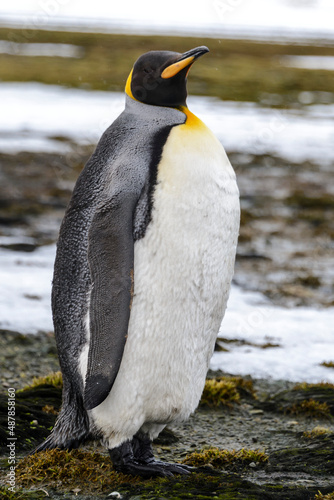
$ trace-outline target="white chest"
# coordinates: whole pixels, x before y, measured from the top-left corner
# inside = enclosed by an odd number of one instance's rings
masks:
[[[155,210],[153,215],[155,227],[151,227],[152,232],[161,231],[169,238],[178,242],[182,245],[184,241],[182,234],[198,243],[203,245],[203,250],[210,247],[208,236],[225,239],[233,246],[233,235],[227,234],[226,230],[238,231],[239,225],[239,195],[234,172],[222,146],[208,128],[203,125],[199,127],[189,127],[182,125],[173,129],[164,148],[159,170],[154,198],[154,204]],[[200,234],[195,231],[201,229]],[[181,233],[176,230],[182,229]]]
[[[151,224],[144,239],[139,241],[135,248],[135,301],[142,299],[151,303],[152,311],[146,318],[156,317],[170,342],[183,349],[185,354],[184,362],[189,365],[200,361],[196,356],[202,357],[200,364],[206,372],[216,336],[224,314],[233,272],[239,226],[239,195],[234,172],[222,146],[206,126],[192,128],[184,125],[173,129],[164,148],[158,173]],[[143,304],[138,301],[138,313]],[[187,348],[188,343],[192,345],[193,351]],[[158,331],[157,322],[152,330]]]

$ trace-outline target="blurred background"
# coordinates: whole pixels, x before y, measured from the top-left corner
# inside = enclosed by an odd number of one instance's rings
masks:
[[[57,369],[50,305],[50,295],[55,245],[60,223],[77,177],[103,131],[123,110],[125,81],[137,57],[148,50],[168,50],[183,52],[199,45],[207,45],[211,51],[190,70],[188,107],[212,129],[224,146],[236,171],[241,195],[242,217],[235,276],[227,311],[211,366],[229,373],[296,381],[334,381],[334,189],[333,176],[334,154],[334,3],[330,0],[215,0],[206,2],[169,0],[167,4],[145,0],[121,2],[65,0],[17,0],[0,7],[0,337],[2,344],[0,359],[5,369],[1,380],[6,384],[22,384],[28,377]]]

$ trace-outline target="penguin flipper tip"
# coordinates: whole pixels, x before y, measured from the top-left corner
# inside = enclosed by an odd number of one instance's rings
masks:
[[[86,379],[84,398],[84,406],[86,410],[91,410],[100,405],[107,397],[110,392],[113,382],[107,377],[100,375],[92,375]]]

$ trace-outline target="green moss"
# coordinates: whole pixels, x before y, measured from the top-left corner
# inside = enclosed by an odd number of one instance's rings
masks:
[[[33,378],[32,382],[19,391],[16,392],[23,392],[31,389],[34,388],[45,385],[50,385],[61,389],[63,385],[62,376],[61,372],[59,371],[57,372],[53,372],[45,376],[37,377]]]
[[[225,376],[221,377],[206,380],[206,381],[201,400],[200,405],[204,406],[215,407],[225,406],[232,407],[233,403],[238,403],[241,397],[241,393],[250,395],[255,398],[255,393],[253,387],[253,382],[250,380],[246,380],[241,377],[229,377]]]
[[[308,444],[307,446],[292,447],[274,451],[270,454],[270,472],[276,472],[285,471],[292,474],[305,473],[309,474],[315,478],[318,478],[319,476],[332,475],[333,463],[333,442],[331,438],[327,439],[320,439]]]
[[[139,481],[138,478],[131,477],[116,473],[113,469],[109,456],[105,456],[100,454],[75,450],[71,451],[55,450],[48,450],[25,458],[20,461],[16,469],[16,481],[21,486],[27,487],[38,484],[41,485],[45,483],[55,486],[61,481],[62,486],[71,485],[72,489],[76,487],[83,488],[88,492],[97,492],[116,487],[123,483],[129,483],[133,484]]]
[[[331,418],[330,409],[326,402],[320,402],[313,399],[307,399],[309,400],[304,400],[298,403],[293,404],[291,407],[287,408],[286,412],[296,415],[303,414],[310,417],[317,418]]]
[[[135,485],[125,492],[120,488],[117,489],[127,498],[137,498],[143,500],[163,499],[178,500],[189,498],[201,500],[209,500],[215,498],[218,500],[234,500],[238,499],[242,500],[255,500],[260,498],[261,490],[258,486],[242,479],[236,474],[223,474],[213,470],[208,472],[194,473],[188,476],[151,480],[141,484]]]
[[[94,496],[104,492],[109,492],[116,489],[126,496],[139,496],[143,499],[164,498],[176,499],[189,497],[207,499],[212,498],[212,491],[217,490],[217,495],[225,489],[220,476],[213,477],[209,474],[195,473],[188,477],[159,478],[148,480],[144,480],[137,477],[127,476],[114,471],[109,457],[97,453],[83,452],[76,450],[70,451],[50,450],[31,456],[27,457],[20,462],[16,470],[16,478],[17,484],[26,488],[34,487],[45,488],[57,488],[57,491],[67,491],[77,489]],[[227,484],[229,492],[232,485],[236,489],[232,481]],[[219,494],[219,498],[224,498]],[[235,498],[231,496],[226,498]]]
[[[197,467],[205,465],[210,465],[215,468],[222,468],[240,464],[246,465],[252,462],[257,463],[264,463],[268,461],[268,456],[263,451],[257,450],[242,449],[237,451],[222,450],[214,447],[198,452],[196,451],[186,456],[183,462],[186,464]]]

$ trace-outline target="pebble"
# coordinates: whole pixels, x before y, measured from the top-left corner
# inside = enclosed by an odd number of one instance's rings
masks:
[[[249,413],[252,415],[260,415],[264,414],[264,411],[260,409],[251,409],[253,410],[249,410]]]
[[[303,484],[307,486],[307,485],[311,485],[309,486],[316,484],[314,480],[300,479],[299,479],[295,481],[295,483],[303,485]]]

